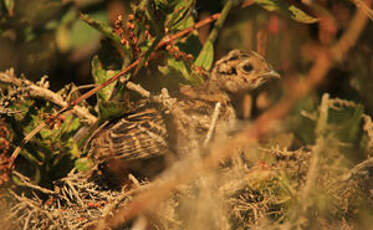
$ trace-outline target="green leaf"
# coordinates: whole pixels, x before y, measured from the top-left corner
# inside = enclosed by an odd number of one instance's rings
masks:
[[[268,11],[278,11],[281,13],[286,15],[296,21],[302,23],[311,24],[319,21],[320,20],[316,18],[309,15],[299,8],[292,4],[289,4],[288,1],[270,0],[256,0],[254,1]]]
[[[123,51],[128,57],[132,57],[132,49],[128,44],[126,45],[122,45],[121,43],[121,39],[118,35],[113,32],[113,28],[102,22],[89,15],[85,14],[80,14],[80,19],[95,29],[103,34],[108,38],[115,42],[115,43],[119,44]],[[95,34],[87,33],[86,35],[84,31],[80,31],[80,28],[83,28],[78,22],[76,26],[76,30],[73,30],[72,40],[77,39],[81,36],[82,36],[82,34],[88,37],[84,37],[89,39],[90,35],[91,36]],[[107,18],[102,14],[98,14],[94,17],[101,18]],[[76,32],[78,33],[74,33],[74,31]],[[73,44],[74,46],[74,42],[72,42]],[[83,41],[86,42],[86,40]],[[93,38],[95,37],[90,37]]]
[[[98,106],[100,114],[100,119],[105,120],[120,116],[128,109],[125,103],[120,101],[121,98],[119,100],[115,100],[116,97],[120,97],[123,95],[123,91],[125,88],[119,86],[118,93],[115,87],[116,82],[113,82],[99,91],[97,93]],[[94,80],[96,84],[101,84],[105,82],[119,72],[121,70],[108,70],[104,69],[103,65],[97,55],[93,57],[91,65],[92,65],[92,73]],[[112,99],[114,90],[119,95],[115,95]]]
[[[203,67],[204,69],[209,71],[213,64],[214,50],[213,44],[217,38],[218,34],[220,30],[223,26],[225,21],[226,21],[228,15],[232,8],[233,7],[238,3],[232,0],[228,0],[230,1],[226,1],[220,16],[215,23],[213,28],[208,37],[207,41],[203,46],[202,50],[198,56],[196,62],[195,60],[195,65],[198,66]]]
[[[54,134],[55,134],[54,131],[48,128],[45,128],[41,130],[40,133],[41,137],[44,139],[51,139]]]
[[[80,150],[79,149],[78,145],[74,140],[72,137],[69,141],[69,143],[71,139],[72,140],[70,154],[74,157],[76,158],[80,156],[81,154]]]
[[[69,40],[69,34],[70,36],[69,29],[66,27],[68,26],[62,25],[64,26],[59,26],[56,32],[56,43],[59,50],[59,51],[63,53],[68,51],[69,50],[71,46]]]
[[[168,61],[168,66],[172,67],[174,69],[178,72],[182,74],[182,75],[185,79],[190,80],[190,74],[187,67],[186,66],[184,62],[184,61],[179,60],[181,61],[174,59],[176,58],[169,58]]]
[[[128,108],[125,103],[112,100],[114,101],[106,101],[99,104],[100,118],[102,120],[106,120],[113,119],[119,117],[125,113],[127,110],[128,112]]]
[[[158,68],[161,73],[170,77],[180,76],[184,80],[189,83],[194,84],[198,84],[202,83],[202,80],[198,75],[191,73],[190,68],[185,62],[181,60],[177,60],[173,57],[169,57],[168,61],[166,66],[159,66]]]
[[[316,125],[315,120],[312,120],[300,114],[303,112],[305,112],[309,114],[316,114],[317,108],[317,103],[316,98],[312,96],[308,96],[299,101],[294,108],[294,111],[293,116],[289,123],[291,127],[297,138],[301,140],[301,142],[307,145],[311,145],[315,143],[315,131]]]
[[[92,73],[93,77],[96,84],[101,84],[105,82],[110,78],[114,76],[114,75],[120,71],[116,70],[118,71],[110,70],[104,70],[103,65],[99,59],[99,58],[96,54],[91,61]],[[97,93],[97,98],[99,103],[101,103],[104,101],[108,101],[112,94],[113,90],[115,86],[115,82],[114,82],[109,85],[105,87],[98,92]]]
[[[188,69],[183,61],[177,60],[173,57],[169,57],[166,66],[158,66],[159,71],[164,75],[171,75],[178,74],[182,76],[183,78],[187,80],[190,79],[190,75]]]
[[[274,0],[255,0],[255,2],[265,9],[269,11],[274,11],[279,9],[278,5],[277,5],[278,3]]]
[[[361,130],[361,121],[364,110],[363,105],[357,105],[353,107],[349,107],[334,109],[329,109],[329,123],[333,124],[336,128],[334,129],[341,141],[348,143],[353,143],[358,140],[359,136],[358,134]]]
[[[67,116],[65,120],[62,124],[60,130],[62,134],[73,135],[70,133],[73,133],[77,131],[80,127],[81,125],[78,118],[75,116],[71,114]]]
[[[87,158],[80,158],[75,161],[75,166],[78,170],[79,171],[86,171],[90,169],[94,166],[94,162],[91,159]]]
[[[304,23],[306,24],[310,24],[315,23],[319,21],[319,19],[313,17],[307,14],[303,11],[293,5],[291,5],[288,9],[290,13],[291,18],[298,22]]]
[[[193,25],[194,23],[193,17],[191,16],[191,12],[196,1],[192,0],[187,0],[185,1],[180,1],[174,6],[173,11],[172,13],[167,16],[165,25],[170,29],[170,31],[178,30],[182,30],[188,27]]]
[[[80,17],[80,19],[87,23],[87,24],[91,26],[102,33],[107,37],[113,40],[118,43],[120,43],[120,37],[116,34],[113,32],[112,28],[104,23],[97,20],[89,15],[85,14],[81,14]]]
[[[69,50],[71,47],[71,28],[72,24],[76,21],[77,15],[76,9],[70,8],[63,16],[57,28],[56,35],[56,42],[58,47],[61,52],[65,52]],[[80,35],[84,35],[83,31],[80,31]],[[51,24],[47,26],[51,27]],[[92,28],[89,29],[93,30]],[[85,25],[88,27],[86,24]]]
[[[112,27],[111,27],[104,23],[98,20],[97,20],[91,16],[86,14],[81,14],[79,18],[103,34],[110,39],[119,44],[120,44],[123,50],[127,55],[132,56],[131,48],[129,45],[123,46],[121,43],[121,39],[118,35],[114,33]]]
[[[4,0],[4,4],[8,12],[8,13],[9,16],[13,16],[14,14],[14,7],[15,3],[14,5],[14,0]]]
[[[204,46],[202,50],[195,61],[194,65],[202,67],[206,70],[210,70],[211,66],[212,67],[214,56],[214,48],[212,42],[208,41],[204,44]]]

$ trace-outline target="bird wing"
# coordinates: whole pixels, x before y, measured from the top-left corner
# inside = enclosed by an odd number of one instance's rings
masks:
[[[163,118],[162,113],[154,108],[147,108],[132,114],[128,115],[109,127],[100,132],[92,141],[93,156],[97,159],[102,160],[115,159],[130,160],[151,158],[152,157],[162,155],[168,152],[168,145],[167,140],[168,136],[164,118]]]

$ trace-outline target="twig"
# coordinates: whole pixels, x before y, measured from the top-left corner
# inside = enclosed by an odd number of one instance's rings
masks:
[[[41,131],[46,125],[44,122],[40,124],[29,133],[27,134],[20,145],[16,147],[16,148],[12,154],[10,158],[11,165],[13,165],[14,162],[20,152],[25,144],[29,142],[32,138],[35,135]]]
[[[12,173],[19,178],[22,182],[24,186],[29,187],[33,189],[35,189],[46,194],[56,195],[55,194],[57,193],[53,191],[39,186],[31,183],[29,182],[29,178],[28,178],[20,173],[14,170]]]
[[[31,216],[35,211],[30,211],[25,219],[25,221],[23,229],[25,230],[29,229],[29,226],[28,226]]]
[[[205,139],[203,143],[203,146],[206,146],[210,141],[216,125],[217,120],[219,116],[221,105],[221,103],[219,102],[217,103],[216,103],[214,111],[212,117],[211,123],[207,134]]]
[[[371,149],[373,146],[373,124],[372,119],[369,115],[363,114],[362,117],[364,121],[363,128],[363,129],[367,134],[369,138],[368,145],[367,143],[368,149]]]
[[[7,84],[13,85],[19,87],[26,87],[26,90],[31,97],[42,98],[55,104],[59,106],[64,107],[68,105],[68,103],[64,101],[61,96],[46,88],[41,87],[28,80],[24,79],[17,78],[14,74],[14,69],[9,70],[4,72],[0,72],[0,81]],[[77,116],[85,120],[90,124],[96,123],[97,118],[91,114],[89,112],[86,108],[80,106],[76,106],[71,109]]]
[[[150,92],[143,88],[141,85],[133,83],[134,82],[127,82],[126,86],[128,89],[138,93],[140,95],[145,98],[150,98]]]
[[[73,88],[69,93],[69,95],[74,95],[72,94],[83,89],[93,88],[97,85],[93,84],[88,84],[84,85],[76,86],[76,88]],[[68,101],[70,101],[69,99],[71,98],[69,97]]]
[[[176,101],[176,99],[169,96],[168,91],[166,88],[163,88],[160,95],[154,95],[156,96],[150,95],[152,94],[141,86],[141,85],[133,83],[134,82],[127,82],[127,83],[126,87],[130,90],[136,92],[142,96],[142,97],[147,98],[151,101],[157,103],[161,104],[163,107],[169,111],[172,111],[173,109],[173,105]]]
[[[366,160],[356,165],[347,173],[341,176],[340,178],[336,183],[346,182],[348,180],[357,174],[360,173],[365,170],[369,168],[373,168],[373,157],[371,157]]]

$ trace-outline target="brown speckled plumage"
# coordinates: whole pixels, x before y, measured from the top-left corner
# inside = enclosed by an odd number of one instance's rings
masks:
[[[216,103],[220,101],[221,107],[216,125],[216,129],[229,128],[234,122],[236,118],[234,109],[231,102],[231,96],[241,92],[257,88],[270,78],[279,77],[266,62],[263,57],[253,51],[245,52],[237,50],[233,50],[228,55],[217,61],[206,83],[201,86],[192,87],[190,86],[182,86],[178,95],[174,96],[177,100],[172,109],[168,114],[161,110],[159,106],[149,104],[141,107],[134,113],[128,114],[118,121],[109,125],[95,135],[91,143],[91,152],[96,159],[103,161],[110,159],[120,159],[124,161],[128,161],[142,159],[148,159],[157,156],[164,155],[170,152],[179,152],[192,142],[202,143],[211,124],[211,119]]]

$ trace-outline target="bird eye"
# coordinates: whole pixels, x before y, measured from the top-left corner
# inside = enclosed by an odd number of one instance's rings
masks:
[[[246,64],[242,66],[242,68],[245,72],[249,72],[253,70],[253,66],[250,64]]]

